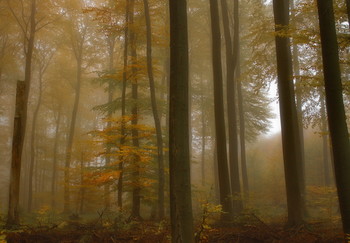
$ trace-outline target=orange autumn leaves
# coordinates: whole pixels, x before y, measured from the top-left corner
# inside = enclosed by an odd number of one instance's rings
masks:
[[[90,142],[97,146],[103,148],[95,154],[97,160],[100,160],[100,166],[97,168],[87,168],[86,173],[86,184],[100,186],[106,184],[112,184],[116,182],[122,173],[126,181],[125,180],[126,185],[131,185],[135,186],[133,181],[128,179],[136,169],[141,174],[141,180],[138,180],[139,187],[147,187],[152,185],[156,181],[151,178],[154,170],[152,164],[157,147],[152,146],[155,134],[155,128],[141,124],[133,124],[134,116],[125,116],[119,118],[105,119],[106,122],[110,122],[111,126],[100,129],[90,132],[91,138],[92,138]],[[134,146],[132,142],[136,135],[139,141],[139,146]],[[110,163],[106,165],[105,160],[106,156],[110,158]],[[121,172],[119,164],[123,162],[123,169]]]

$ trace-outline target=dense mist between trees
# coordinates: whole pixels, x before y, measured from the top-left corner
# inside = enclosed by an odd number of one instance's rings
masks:
[[[89,222],[95,219],[106,227],[131,227],[130,222],[159,221],[159,232],[170,221],[172,210],[181,216],[184,209],[176,203],[184,197],[190,196],[197,242],[208,242],[208,227],[220,224],[247,225],[256,223],[262,227],[278,224],[296,227],[307,222],[322,222],[327,229],[341,229],[341,216],[335,179],[332,146],[327,118],[327,105],[322,52],[316,1],[300,0],[284,1],[288,20],[274,16],[273,1],[187,0],[188,52],[188,90],[181,96],[181,87],[173,83],[175,66],[183,64],[173,62],[171,31],[172,20],[168,2],[155,0],[73,0],[69,1],[5,0],[0,3],[0,225],[59,225],[67,221]],[[346,118],[350,116],[349,54],[349,25],[345,1],[337,0],[333,2],[339,52],[343,100]],[[172,155],[181,150],[175,140],[185,138],[188,134],[191,194],[186,194],[177,183],[185,186],[186,166],[172,165]],[[173,115],[183,107],[174,97],[180,97],[188,106],[187,114]],[[282,60],[278,53],[284,47],[289,48],[289,59]],[[290,113],[283,92],[290,88]],[[171,129],[178,124],[184,124],[175,135]],[[21,83],[24,91],[22,100],[18,100]],[[175,227],[172,236],[184,233]],[[281,111],[281,118],[275,111],[277,105]],[[287,152],[295,147],[292,158]],[[289,81],[283,86],[283,74]],[[289,190],[295,185],[295,197]],[[13,178],[20,178],[17,187]],[[284,64],[290,68],[279,71]],[[172,95],[176,88],[180,96]],[[14,168],[15,160],[21,168]],[[290,121],[291,127],[283,128]],[[186,155],[181,160],[186,163]]]

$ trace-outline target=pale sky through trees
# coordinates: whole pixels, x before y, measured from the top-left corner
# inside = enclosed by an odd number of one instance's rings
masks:
[[[269,95],[272,100],[273,100],[270,105],[270,107],[274,116],[274,117],[270,119],[271,123],[271,126],[267,134],[266,135],[268,136],[273,135],[280,132],[281,129],[280,124],[279,105],[278,99],[277,96],[277,88],[276,84],[272,83],[270,88]]]

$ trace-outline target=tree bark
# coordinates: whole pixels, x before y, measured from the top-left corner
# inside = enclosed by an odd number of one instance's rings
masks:
[[[77,75],[76,80],[77,82],[75,88],[75,97],[74,102],[71,119],[66,150],[65,168],[64,173],[64,212],[68,214],[71,210],[70,205],[70,189],[69,185],[70,181],[70,167],[72,154],[74,134],[75,134],[75,129],[78,111],[80,99],[81,84],[82,74],[82,56],[80,55],[78,56],[77,57]],[[82,44],[81,47],[82,49]]]
[[[249,199],[249,191],[248,174],[247,165],[246,154],[245,133],[246,128],[245,125],[245,114],[243,103],[244,105],[244,99],[242,91],[242,82],[240,78],[241,74],[240,69],[240,62],[238,59],[236,76],[237,82],[237,89],[238,107],[239,121],[239,125],[240,131],[239,129],[240,144],[241,166],[242,175],[243,191],[245,199]]]
[[[307,214],[306,209],[306,195],[305,172],[305,152],[303,124],[302,98],[301,82],[300,75],[299,53],[298,46],[294,39],[292,41],[292,46],[293,50],[292,55],[293,69],[295,84],[295,94],[296,102],[297,118],[299,134],[300,152],[301,159],[299,164],[299,173],[301,174],[300,183],[302,200],[302,204],[303,214],[305,215]],[[295,11],[294,1],[296,0],[291,0],[290,5],[291,3],[291,12]]]
[[[136,40],[135,31],[133,30],[134,20],[134,10],[135,0],[130,0],[130,13],[129,20],[132,27],[129,31],[130,31],[130,41],[132,64],[133,65],[132,70],[132,94],[133,106],[131,112],[133,118],[131,122],[134,127],[138,124],[138,89],[137,70],[135,67],[137,64],[137,59]],[[133,183],[134,185],[132,191],[132,210],[130,218],[137,219],[141,219],[140,211],[141,201],[140,175],[140,159],[138,155],[135,155],[133,161],[133,173],[132,171]],[[139,137],[137,129],[132,129],[132,142],[134,147],[137,148],[139,147]]]
[[[331,186],[330,170],[329,161],[329,155],[328,136],[328,132],[327,119],[325,103],[324,99],[325,99],[324,95],[320,91],[320,102],[321,110],[320,108],[321,116],[321,123],[322,143],[323,160],[324,180],[324,185],[327,187]]]
[[[204,95],[204,91],[205,89],[203,81],[201,84],[201,120],[202,130],[201,137],[202,135],[201,146],[201,182],[202,186],[205,186],[206,181],[205,178],[205,157],[206,139],[206,129],[205,112]]]
[[[329,127],[332,144],[336,182],[344,232],[346,240],[349,240],[350,236],[350,185],[349,181],[350,167],[350,150],[349,135],[346,120],[342,91],[341,75],[340,70],[338,48],[335,25],[333,5],[333,0],[317,0],[322,51],[325,88],[326,103]]]
[[[232,58],[234,74],[233,75],[233,80],[231,85],[227,86],[228,93],[231,92],[232,97],[231,100],[233,102],[232,109],[232,117],[233,118],[229,119],[230,125],[228,126],[232,126],[232,137],[233,135],[232,143],[234,147],[233,152],[234,152],[233,156],[234,160],[231,160],[230,164],[233,163],[233,183],[231,178],[232,192],[234,197],[233,200],[233,208],[235,215],[241,212],[243,208],[243,204],[241,194],[241,190],[239,168],[238,142],[237,121],[237,116],[236,105],[237,101],[236,94],[237,77],[237,73],[239,62],[240,41],[239,32],[239,28],[240,24],[239,19],[239,0],[234,0],[234,14],[233,43]],[[229,21],[227,15],[227,24]],[[228,87],[231,86],[230,89]]]
[[[80,174],[80,179],[81,185],[80,192],[79,209],[79,214],[81,214],[85,211],[84,210],[85,194],[86,190],[84,186],[85,181],[84,172],[84,152],[81,153],[80,166],[81,167]],[[107,207],[106,209],[108,209]]]
[[[30,24],[30,30],[27,45],[25,45],[25,77],[23,85],[17,84],[16,105],[17,112],[15,115],[14,131],[12,147],[12,157],[10,177],[9,201],[8,216],[6,226],[10,227],[19,225],[19,211],[18,213],[20,176],[23,147],[26,127],[29,93],[31,84],[32,62],[34,47],[36,28],[36,0],[33,0],[31,5]],[[28,35],[25,31],[23,34]],[[18,96],[18,102],[17,103],[17,95]]]
[[[114,52],[115,42],[115,38],[113,35],[108,37],[107,41],[108,47],[108,54],[109,56],[108,69],[111,74],[113,72],[114,62]],[[107,184],[104,187],[104,202],[106,210],[110,210],[110,186],[111,185]],[[108,98],[107,103],[111,103],[113,99],[113,89],[114,91],[113,85],[110,80],[108,84]],[[106,155],[105,159],[107,168],[110,164],[110,160],[111,146],[107,143],[106,150]],[[107,120],[108,118],[107,125],[107,130],[109,131],[111,127],[111,120],[113,112],[110,108],[107,113]]]
[[[12,146],[12,158],[10,174],[9,202],[8,214],[7,218],[6,227],[18,226],[20,222],[19,221],[19,194],[20,178],[21,162],[21,158],[23,147],[23,135],[24,123],[23,119],[25,116],[24,112],[25,100],[25,89],[26,83],[18,80],[17,84],[16,101],[16,105],[14,123],[13,137]]]
[[[128,55],[129,35],[129,26],[130,4],[129,0],[126,0],[125,18],[124,41],[123,65],[123,81],[122,86],[121,109],[121,113],[122,119],[124,119],[124,117],[126,114],[126,98],[127,76]],[[122,210],[123,206],[122,196],[123,194],[123,164],[124,164],[122,155],[121,157],[120,155],[118,168],[120,172],[120,175],[118,180],[117,189],[118,187],[117,203],[120,210]],[[125,142],[125,125],[124,121],[125,120],[122,120],[121,129],[120,150],[123,146]]]
[[[58,154],[59,136],[59,132],[61,117],[61,103],[59,106],[58,113],[57,111],[58,115],[56,122],[55,134],[55,138],[53,150],[53,159],[52,172],[51,191],[51,204],[53,211],[56,207],[56,197],[55,199],[56,191],[57,171],[58,158]]]
[[[220,193],[220,204],[222,205],[224,213],[220,214],[223,221],[227,221],[231,219],[233,215],[233,211],[231,198],[230,183],[228,170],[226,141],[226,137],[224,113],[223,90],[222,68],[221,63],[221,39],[219,19],[219,12],[217,0],[210,0],[211,29],[212,31],[212,60],[213,70],[214,92],[214,101],[215,123],[217,153],[219,183]]]
[[[278,35],[275,36],[276,47],[278,82],[278,87],[280,110],[284,166],[287,197],[288,219],[287,225],[293,227],[303,223],[303,211],[301,186],[300,182],[301,178],[300,170],[299,170],[301,161],[300,148],[297,146],[300,146],[299,132],[297,122],[297,115],[292,74],[292,64],[289,37]],[[289,25],[289,0],[274,0],[273,2],[275,25],[276,32],[283,30]]]
[[[149,5],[148,0],[143,0],[144,4],[145,17],[146,23],[147,35],[146,33],[147,39],[147,69],[149,81],[150,88],[151,102],[154,121],[156,130],[157,144],[158,166],[158,219],[161,220],[164,218],[164,165],[163,146],[163,142],[161,124],[158,112],[157,106],[155,85],[153,72],[152,55],[152,33],[151,20],[149,10]]]
[[[40,109],[42,97],[42,76],[43,74],[40,69],[39,78],[39,91],[37,104],[33,115],[33,119],[32,124],[30,148],[31,148],[30,159],[29,177],[28,190],[28,203],[27,208],[28,212],[31,212],[32,208],[32,204],[33,184],[33,174],[35,159],[35,154],[36,152],[35,147],[35,143],[36,129],[38,114]]]
[[[171,234],[173,243],[194,243],[194,238],[191,194],[190,161],[189,136],[189,104],[188,99],[189,83],[188,74],[189,76],[188,39],[187,14],[187,4],[186,0],[169,0],[170,22],[170,96],[169,119],[169,158],[170,180],[170,200]]]

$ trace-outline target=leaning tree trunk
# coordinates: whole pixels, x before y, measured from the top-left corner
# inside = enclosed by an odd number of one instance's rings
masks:
[[[163,146],[163,142],[161,124],[158,112],[157,106],[155,85],[153,72],[152,55],[152,32],[150,15],[149,10],[149,5],[148,0],[143,0],[144,4],[145,17],[146,21],[147,35],[147,69],[150,87],[151,101],[152,105],[152,109],[156,131],[157,141],[158,168],[158,217],[160,220],[164,218],[164,165]]]
[[[214,91],[214,103],[215,121],[216,141],[217,151],[218,171],[219,177],[220,199],[220,203],[223,208],[223,212],[221,215],[221,219],[224,221],[230,220],[233,215],[232,203],[231,198],[230,183],[228,169],[227,158],[226,137],[224,113],[223,90],[222,68],[221,63],[221,39],[219,19],[219,12],[217,0],[210,0],[211,27],[212,33],[212,61],[213,69]]]
[[[288,218],[288,226],[292,227],[303,223],[303,208],[300,182],[301,178],[299,162],[300,164],[301,162],[299,133],[297,121],[297,115],[292,74],[292,64],[289,37],[284,36],[277,34],[275,38],[276,46],[277,63],[278,87],[280,110],[280,118],[281,122],[282,138],[284,165],[287,198]],[[283,30],[289,25],[289,0],[274,0],[273,2],[275,25],[276,32]]]
[[[31,83],[32,63],[32,54],[33,56],[36,27],[35,14],[36,16],[36,0],[32,1],[30,20],[30,31],[25,56],[25,77],[24,84],[17,83],[16,106],[17,112],[15,115],[12,149],[12,158],[10,176],[9,199],[8,213],[6,225],[9,227],[19,225],[19,193],[20,177],[23,146],[26,129],[27,113],[28,108],[29,92]]]
[[[341,214],[342,218],[343,228],[347,242],[350,238],[350,183],[349,179],[350,169],[350,150],[349,135],[346,120],[342,91],[341,75],[340,70],[338,48],[334,17],[333,2],[332,0],[317,0],[319,20],[322,52],[325,89],[326,103],[329,127],[332,145],[335,175]]]
[[[186,0],[169,0],[170,20],[170,92],[169,127],[169,158],[170,180],[170,200],[171,234],[173,243],[194,243],[191,192],[190,165],[189,130],[189,104],[188,99],[189,83],[188,74],[189,70],[188,49],[187,5]]]
[[[70,189],[69,185],[70,181],[70,168],[72,153],[74,136],[78,110],[80,99],[81,84],[82,74],[82,62],[81,57],[80,55],[77,59],[77,81],[75,89],[75,97],[74,102],[71,119],[70,128],[68,136],[68,140],[66,150],[65,168],[64,173],[64,211],[65,213],[69,213],[71,209],[70,208]]]

